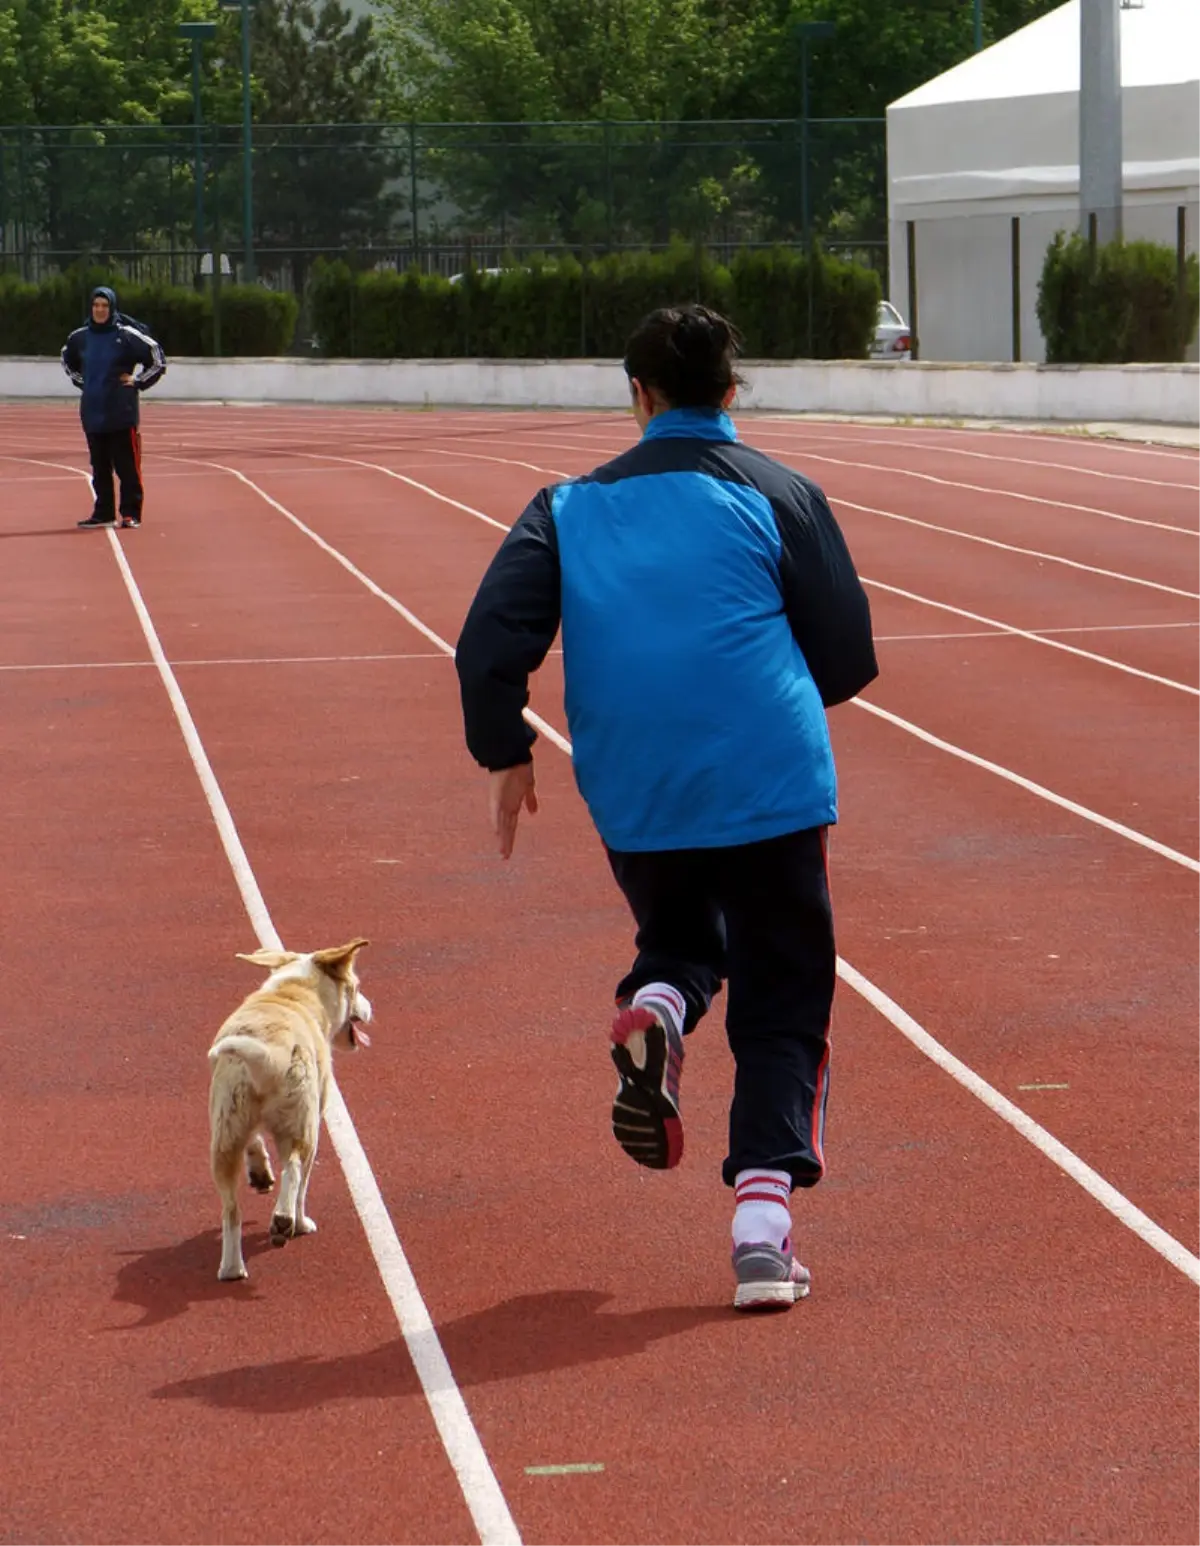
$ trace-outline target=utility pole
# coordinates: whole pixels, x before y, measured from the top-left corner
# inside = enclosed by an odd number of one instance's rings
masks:
[[[241,22],[242,87],[243,105],[243,208],[244,278],[250,283],[257,277],[253,243],[253,201],[250,43],[251,9],[257,0],[217,0],[221,9],[239,11]]]
[[[197,265],[205,242],[204,192],[204,165],[203,160],[200,61],[202,43],[211,40],[216,34],[216,24],[211,22],[185,22],[177,25],[176,32],[189,41],[191,50],[194,133],[194,187],[195,205],[194,238],[197,251]]]
[[[1120,0],[1079,0],[1080,15],[1079,178],[1081,228],[1089,238],[1104,244],[1122,235],[1123,157],[1120,28]]]

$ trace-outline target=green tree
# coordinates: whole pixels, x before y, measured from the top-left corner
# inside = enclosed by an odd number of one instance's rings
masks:
[[[0,175],[5,219],[36,240],[57,262],[84,252],[119,252],[137,248],[148,235],[170,231],[188,206],[187,172],[173,132],[163,132],[161,124],[191,115],[191,90],[188,51],[175,30],[179,21],[205,16],[210,0],[91,0],[85,5],[66,0],[8,0],[0,17],[0,124],[22,127],[0,140]]]
[[[589,119],[672,121],[798,120],[801,115],[801,21],[833,20],[838,32],[809,51],[810,115],[820,118],[882,118],[887,104],[968,55],[974,44],[972,0],[588,0],[377,0],[391,53],[398,114],[449,123],[503,121],[515,126]],[[800,227],[800,135],[782,128],[640,133],[621,127],[606,136],[516,127],[465,150],[459,133],[435,161],[450,194],[483,220],[523,216],[526,229],[584,239],[600,228],[689,229],[696,235],[730,223],[743,234],[796,237]],[[880,126],[810,129],[809,166],[815,229],[827,235],[885,234],[884,135]],[[993,41],[1057,5],[1062,0],[985,0],[985,41]]]
[[[254,227],[262,269],[286,262],[299,289],[317,251],[339,251],[388,238],[403,199],[388,187],[403,169],[395,132],[381,125],[388,78],[371,17],[354,18],[341,0],[260,0],[254,12],[251,38],[254,128]],[[216,63],[218,89],[230,90],[241,81],[240,24],[223,27]],[[226,142],[224,210],[240,210],[240,138]]]

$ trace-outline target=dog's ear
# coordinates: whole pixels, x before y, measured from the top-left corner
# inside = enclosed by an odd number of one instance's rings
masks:
[[[237,953],[237,958],[270,970],[276,970],[299,959],[298,953],[264,948],[251,953]]]
[[[357,938],[341,946],[317,951],[312,954],[313,961],[329,974],[335,977],[342,976],[352,964],[358,951],[369,944],[369,939]]]

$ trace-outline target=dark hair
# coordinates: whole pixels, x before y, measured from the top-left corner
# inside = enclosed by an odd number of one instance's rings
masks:
[[[661,308],[649,314],[629,338],[626,348],[623,366],[630,380],[638,379],[645,388],[655,388],[671,407],[720,408],[731,386],[743,382],[733,366],[743,342],[733,324],[716,312],[696,303],[683,306]]]

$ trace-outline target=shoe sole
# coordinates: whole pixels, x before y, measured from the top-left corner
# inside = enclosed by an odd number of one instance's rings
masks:
[[[773,1311],[786,1310],[799,1300],[808,1296],[812,1284],[804,1282],[752,1282],[738,1285],[733,1303],[735,1309],[746,1311]]]
[[[662,1088],[669,1055],[668,1035],[657,1018],[647,1010],[629,1009],[619,1014],[613,1028],[613,1037],[642,1032],[645,1046],[645,1064],[639,1068],[623,1039],[612,1043],[611,1054],[621,1082],[612,1109],[612,1130],[618,1143],[630,1158],[647,1169],[672,1169],[680,1163],[683,1151],[683,1130],[679,1110]]]

